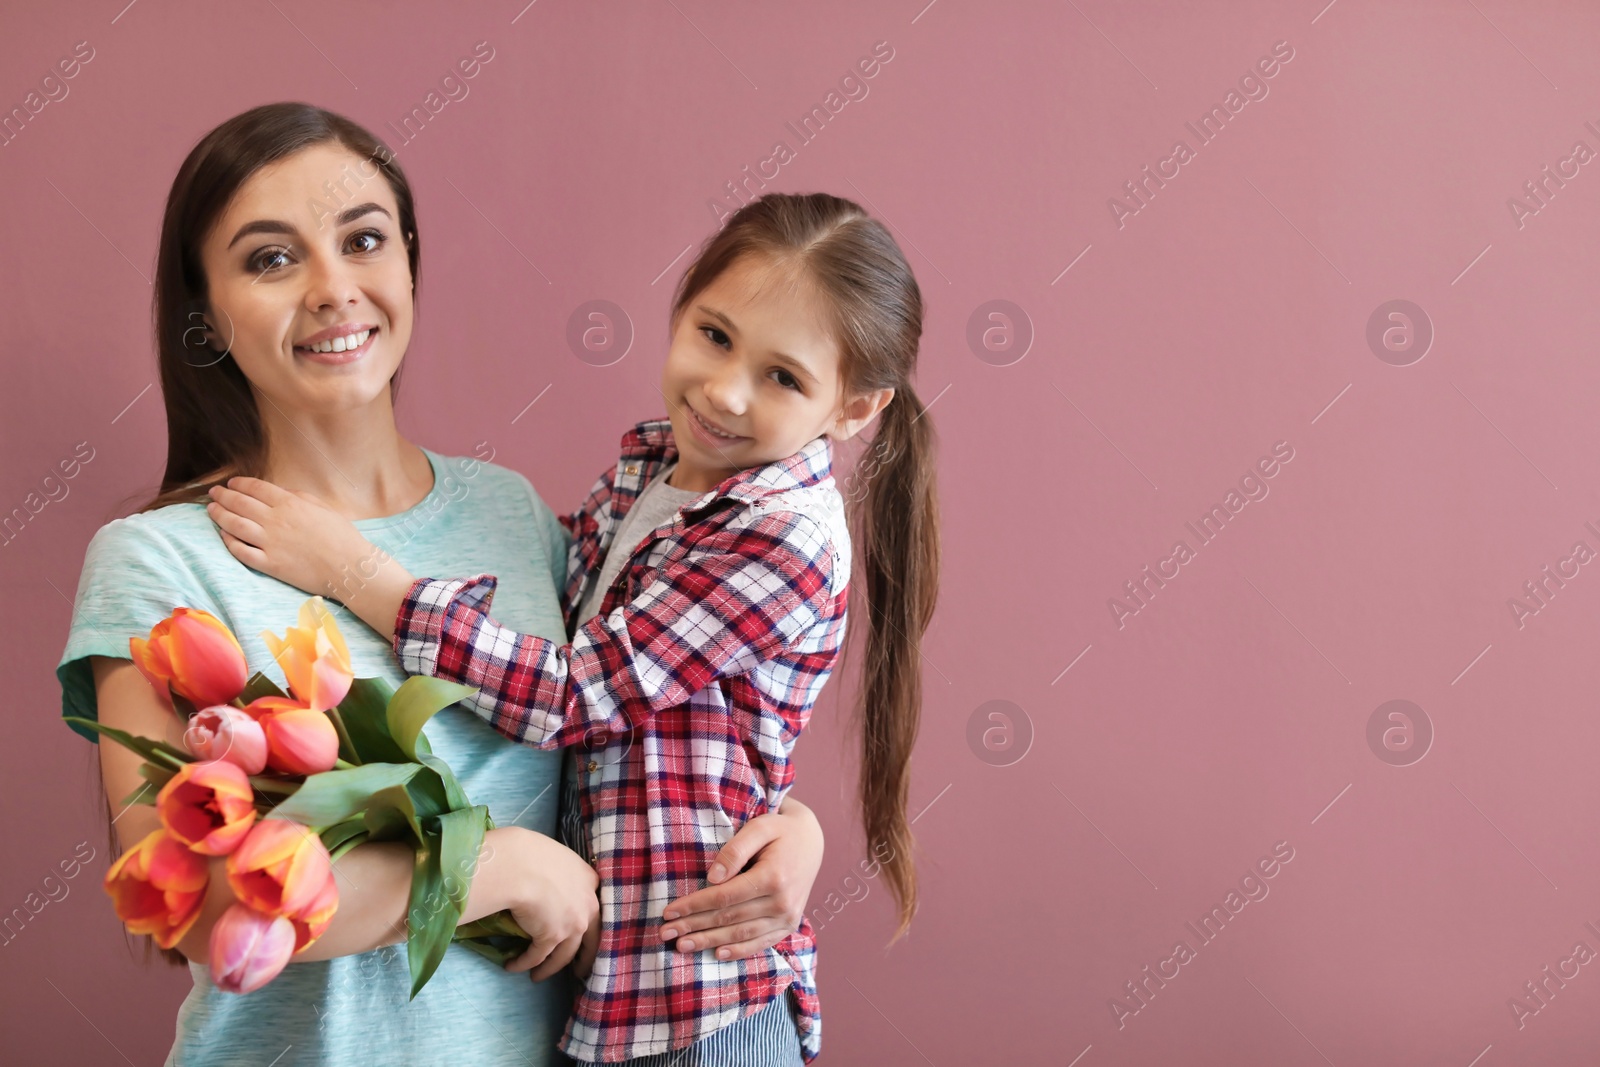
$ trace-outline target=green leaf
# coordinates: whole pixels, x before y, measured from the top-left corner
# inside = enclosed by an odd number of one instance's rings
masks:
[[[419,757],[421,763],[436,773],[442,786],[448,810],[456,810],[472,807],[471,802],[462,788],[454,773],[445,761],[429,753]],[[486,823],[492,828],[492,819]]]
[[[363,820],[370,832],[370,840],[378,841],[401,840],[414,844],[423,840],[422,830],[409,794],[404,786],[397,786],[374,794],[370,804],[363,816]]]
[[[332,853],[342,845],[357,837],[366,837],[368,829],[363,818],[355,817],[325,828],[319,835],[325,847]]]
[[[412,981],[410,997],[414,998],[436,970],[449,945],[455,927],[435,921],[445,908],[447,901],[441,865],[441,847],[439,819],[431,818],[422,822],[422,839],[417,848],[408,909],[408,960]]]
[[[450,811],[434,819],[424,820],[424,840],[429,854],[426,858],[419,849],[408,920],[409,925],[408,954],[413,981],[411,995],[413,999],[433,974],[454,937],[477,868],[488,814],[484,806]]]
[[[509,911],[500,911],[471,923],[458,926],[454,938],[455,942],[502,966],[526,950],[531,943],[531,939],[514,920]]]
[[[120,802],[119,807],[124,810],[135,805],[155,805],[158,789],[154,788],[148,782],[136,789]]]
[[[389,734],[410,759],[417,759],[417,740],[425,724],[439,711],[477,692],[476,688],[431,677],[415,676],[406,679],[388,703],[386,710],[386,721]]]
[[[158,766],[165,766],[174,771],[195,760],[191,755],[163,741],[155,741],[104,725],[98,721],[79,717],[67,716],[65,722],[94,730],[142,756]]]
[[[381,678],[356,678],[344,700],[337,706],[337,720],[344,728],[353,751],[340,754],[353,763],[402,763],[414,760],[390,735],[387,718],[387,708],[394,694],[393,688]]]
[[[326,827],[354,818],[369,808],[379,795],[394,787],[404,785],[425,768],[415,763],[373,763],[345,770],[333,770],[309,776],[299,789],[274,809],[274,816],[293,820],[309,826]]]
[[[237,699],[243,704],[248,704],[261,697],[270,696],[284,697],[288,695],[270,678],[260,672],[256,672],[249,677],[244,688]]]
[[[418,818],[423,819],[439,816],[455,809],[454,805],[440,775],[435,768],[422,764],[414,764],[418,772],[406,785]]]
[[[157,794],[175,775],[176,771],[164,765],[147,762],[139,766],[139,773],[148,782],[150,800],[143,802],[152,804]]]

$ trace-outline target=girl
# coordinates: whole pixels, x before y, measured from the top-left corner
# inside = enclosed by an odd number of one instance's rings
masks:
[[[172,183],[161,228],[154,289],[154,334],[168,434],[161,494],[142,510],[101,527],[88,547],[59,675],[64,712],[181,745],[183,727],[129,660],[129,643],[180,605],[208,610],[241,636],[253,668],[279,673],[255,635],[293,619],[304,594],[234,560],[201,505],[208,485],[234,474],[260,475],[291,490],[315,492],[401,563],[422,573],[495,572],[502,580],[498,611],[518,628],[559,642],[567,640],[557,587],[565,575],[565,533],[523,475],[490,462],[492,448],[464,458],[437,454],[402,437],[392,404],[399,370],[410,346],[421,257],[418,213],[407,178],[387,148],[354,122],[308,104],[284,103],[261,106],[225,121],[195,144]],[[404,923],[413,862],[408,849],[392,844],[364,845],[339,860],[340,907],[327,933],[267,986],[245,997],[222,992],[209,980],[206,964],[210,926],[233,899],[227,880],[214,871],[202,915],[178,947],[194,981],[176,1017],[171,1064],[355,1064],[538,1067],[562,1059],[555,1047],[571,1001],[563,969],[597,911],[593,868],[557,840],[562,756],[506,741],[464,706],[442,711],[427,727],[431,744],[497,821],[476,867],[466,918],[508,908],[539,941],[515,968],[550,980],[533,983],[461,948],[451,948],[427,989],[410,1002]],[[720,860],[737,866],[766,840],[757,868],[673,905],[693,913],[743,900],[740,927],[753,923],[770,937],[703,921],[694,937],[744,953],[763,951],[793,930],[821,856],[815,821],[790,814],[791,797],[781,813],[748,823]],[[153,807],[120,803],[144,786],[137,755],[109,742],[100,746],[100,765],[120,842],[135,843],[159,825]],[[404,680],[388,642],[339,611],[356,674]],[[314,351],[320,340],[352,326],[369,330],[364,343],[339,355]],[[361,174],[360,195],[319,216],[310,206]],[[153,1008],[166,1001],[162,983],[134,993]],[[798,905],[772,886],[795,882]],[[734,898],[707,905],[705,893]]]
[[[309,591],[336,591],[353,567],[372,577],[342,591],[347,605],[392,641],[405,669],[479,686],[475,707],[501,734],[543,748],[577,744],[588,751],[572,786],[581,797],[582,831],[573,844],[593,856],[601,881],[602,933],[597,957],[561,1044],[586,1062],[647,1058],[694,1046],[696,1063],[789,1063],[817,1056],[820,1033],[810,924],[754,960],[675,954],[650,929],[673,897],[699,884],[706,862],[742,823],[779,803],[792,782],[791,749],[842,646],[853,546],[831,472],[832,441],[849,439],[882,413],[859,517],[867,607],[860,797],[869,847],[883,855],[903,933],[916,906],[905,791],[920,702],[917,648],[934,608],[938,555],[930,427],[910,384],[921,328],[921,296],[911,270],[885,228],[848,200],[772,194],[735,212],[682,277],[671,313],[672,340],[660,386],[671,417],[640,424],[622,438],[622,455],[564,527],[572,534],[565,602],[575,639],[568,645],[505,628],[487,615],[497,578],[415,579],[335,515],[265,482],[242,478],[213,489],[212,515],[239,560]]]

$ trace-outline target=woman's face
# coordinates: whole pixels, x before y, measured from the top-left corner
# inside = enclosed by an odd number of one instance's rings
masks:
[[[208,282],[210,343],[218,352],[227,348],[254,389],[284,413],[329,414],[358,408],[383,398],[408,346],[413,320],[412,279],[395,195],[377,167],[337,143],[312,146],[255,172],[241,187],[202,244],[201,259]]]

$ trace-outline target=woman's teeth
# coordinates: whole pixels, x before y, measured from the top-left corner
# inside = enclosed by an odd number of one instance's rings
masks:
[[[360,347],[366,340],[372,331],[370,329],[310,345],[302,346],[310,351],[322,353],[335,353],[349,351]]]

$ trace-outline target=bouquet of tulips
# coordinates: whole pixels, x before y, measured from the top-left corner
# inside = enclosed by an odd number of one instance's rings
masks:
[[[209,941],[211,979],[225,991],[247,993],[266,984],[328,928],[340,900],[331,863],[364,841],[407,841],[417,853],[408,909],[408,952],[413,998],[434,972],[453,939],[501,963],[527,948],[528,937],[505,912],[458,928],[485,832],[493,826],[486,807],[472,805],[448,765],[433,755],[421,728],[434,714],[475,690],[442,680],[412,676],[396,690],[380,678],[353,678],[347,646],[322,598],[311,598],[282,639],[267,630],[262,637],[288,681],[288,695],[262,673],[249,674],[241,644],[223,623],[207,612],[181,607],[130,646],[133,662],[186,724],[182,748],[74,717],[67,721],[99,732],[145,757],[140,772],[147,782],[123,803],[154,803],[162,825],[118,858],[107,873],[104,885],[126,927],[170,950],[197,920],[209,881],[211,857],[225,857],[226,878],[237,900],[216,922]]]

